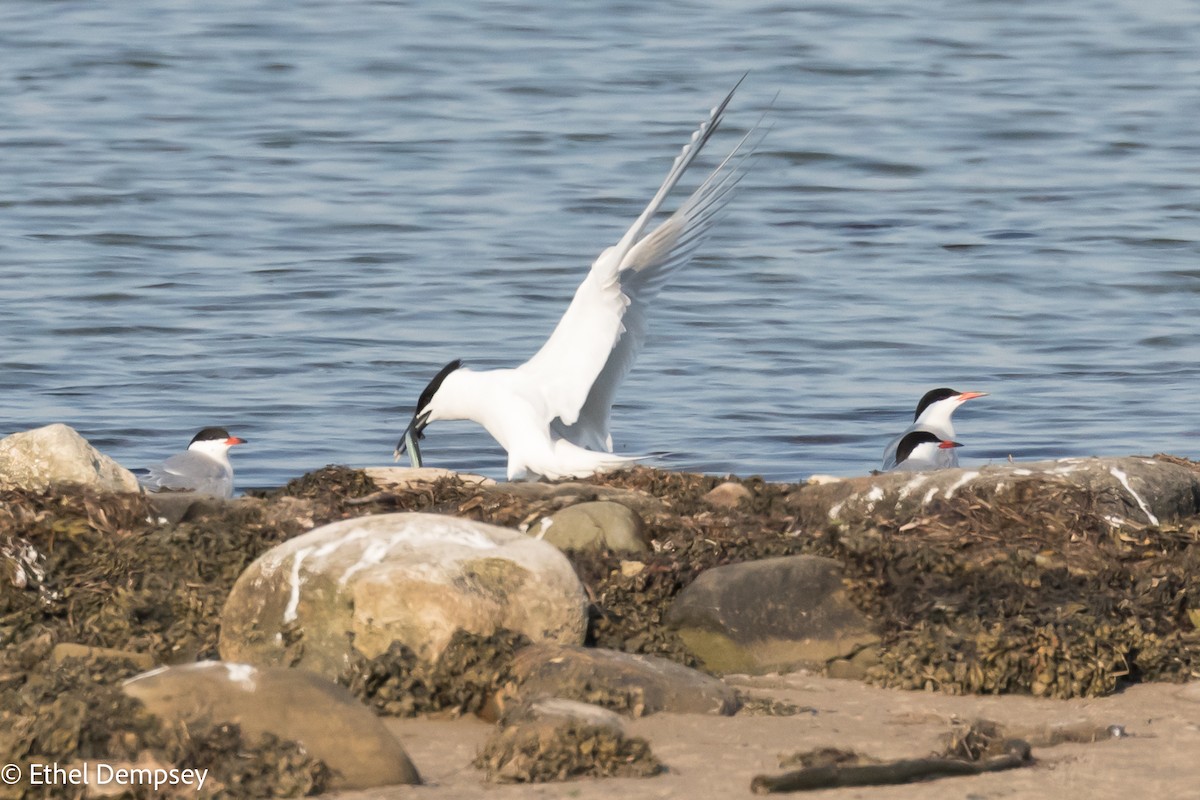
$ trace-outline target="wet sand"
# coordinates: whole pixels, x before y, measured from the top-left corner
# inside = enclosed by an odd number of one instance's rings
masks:
[[[419,787],[396,787],[325,795],[338,800],[392,800],[397,797],[442,800],[556,798],[646,800],[753,797],[749,784],[757,774],[780,774],[779,757],[819,747],[847,748],[882,759],[917,758],[939,751],[953,723],[983,718],[1020,730],[1069,725],[1124,726],[1129,736],[1087,744],[1069,743],[1034,748],[1034,766],[1009,771],[896,786],[854,787],[811,791],[795,795],[821,799],[954,800],[994,798],[1039,798],[1103,800],[1110,798],[1200,798],[1200,684],[1138,684],[1111,696],[1062,701],[1019,696],[961,696],[883,689],[855,682],[800,674],[762,677],[731,676],[729,681],[756,696],[784,700],[807,710],[788,717],[742,714],[732,717],[661,714],[627,722],[629,734],[646,738],[670,771],[649,779],[589,779],[532,785],[492,785],[469,763],[494,728],[480,720],[389,720],[427,783]]]

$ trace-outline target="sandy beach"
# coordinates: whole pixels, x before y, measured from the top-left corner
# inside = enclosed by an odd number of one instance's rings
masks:
[[[387,800],[416,797],[425,800],[522,800],[548,798],[651,800],[751,797],[750,782],[757,774],[780,774],[779,757],[819,747],[849,748],[883,759],[917,758],[939,750],[954,724],[985,717],[1020,733],[1071,727],[1123,725],[1127,737],[1092,743],[1067,743],[1033,748],[1035,763],[1030,767],[977,776],[949,778],[899,786],[850,787],[806,792],[802,796],[823,799],[954,800],[996,798],[1193,798],[1200,797],[1200,686],[1144,683],[1107,697],[1061,701],[1018,696],[960,696],[884,689],[802,673],[765,677],[732,676],[727,680],[757,697],[765,696],[795,704],[802,711],[787,717],[741,714],[731,717],[663,713],[627,722],[629,734],[648,738],[656,755],[669,767],[666,773],[647,779],[616,778],[531,785],[485,785],[482,773],[469,765],[494,727],[474,718],[451,720],[407,719],[388,722],[420,769],[426,784],[325,795],[338,800]]]

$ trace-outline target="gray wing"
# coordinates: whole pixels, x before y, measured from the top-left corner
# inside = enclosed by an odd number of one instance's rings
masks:
[[[148,467],[148,474],[139,480],[142,486],[151,491],[188,491],[231,498],[233,491],[233,478],[232,471],[213,459],[198,453],[188,451],[171,457],[161,463]]]
[[[881,468],[885,472],[894,469],[896,465],[896,455],[899,443],[908,433],[916,429],[914,425],[909,428],[889,441],[884,450]]]

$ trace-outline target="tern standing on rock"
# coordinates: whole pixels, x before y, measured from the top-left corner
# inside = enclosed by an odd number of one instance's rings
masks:
[[[139,483],[148,491],[187,491],[227,498],[233,496],[233,472],[228,453],[231,446],[247,443],[244,439],[230,435],[226,429],[218,427],[207,427],[198,432],[191,441],[186,451],[172,456],[161,463],[148,467],[148,475],[139,478]]]
[[[928,391],[921,399],[917,406],[913,423],[902,433],[891,440],[885,448],[882,465],[883,472],[895,469],[900,460],[897,456],[899,444],[906,435],[918,431],[927,431],[933,433],[939,440],[953,441],[955,434],[951,418],[956,409],[966,401],[975,398],[986,396],[985,392],[961,392],[948,388],[940,388]],[[944,448],[937,450],[935,467],[939,468],[958,467],[957,450]]]
[[[724,160],[669,218],[650,230],[651,222],[676,184],[717,129],[737,85],[699,127],[677,157],[655,196],[617,244],[604,250],[593,264],[551,336],[534,356],[516,368],[474,371],[456,359],[442,368],[421,393],[412,418],[395,452],[397,459],[408,448],[413,466],[421,466],[417,441],[430,423],[441,420],[472,420],[483,426],[508,453],[507,479],[579,477],[628,465],[637,458],[614,455],[608,421],[615,392],[645,341],[648,305],[669,277],[688,262],[709,233],[742,179],[745,160],[757,142],[745,145],[760,127],[751,129]]]

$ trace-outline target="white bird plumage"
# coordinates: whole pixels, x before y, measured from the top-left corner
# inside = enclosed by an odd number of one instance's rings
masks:
[[[470,419],[482,425],[508,452],[508,479],[513,480],[534,476],[549,478],[576,477],[627,465],[637,458],[613,455],[609,423],[614,395],[646,339],[648,304],[668,279],[690,260],[726,207],[744,173],[745,160],[758,142],[745,146],[761,127],[756,124],[675,212],[647,234],[646,230],[677,183],[719,126],[736,89],[736,85],[703,122],[682,149],[654,197],[616,245],[606,249],[597,257],[550,337],[532,358],[515,368],[475,371],[450,364],[423,391],[405,436],[397,446],[397,458],[435,420]]]
[[[918,430],[909,432],[902,436],[896,451],[896,463],[891,469],[895,471],[919,471],[940,469],[944,468],[943,462],[945,454],[953,454],[960,445],[956,442],[945,439],[927,430]]]
[[[228,452],[231,446],[247,441],[231,435],[223,428],[210,427],[199,431],[189,444],[188,449],[146,469],[148,474],[139,478],[139,483],[148,491],[187,491],[226,498],[233,497],[234,475]]]
[[[956,437],[951,416],[966,400],[986,396],[986,392],[960,392],[947,388],[937,388],[929,391],[921,398],[914,414],[914,422],[904,431],[890,440],[884,450],[882,465],[883,472],[895,469],[897,465],[896,455],[898,446],[905,436],[916,431],[927,431],[944,441],[951,441]],[[936,451],[935,468],[949,468],[958,466],[957,450],[943,448]]]

